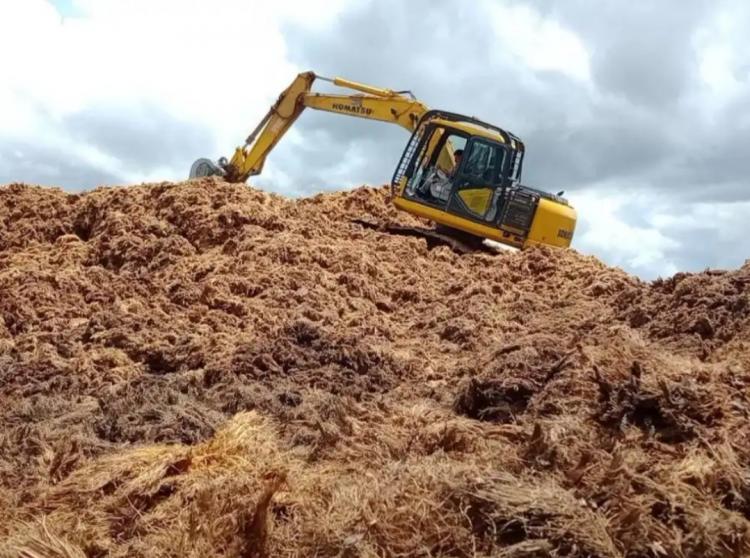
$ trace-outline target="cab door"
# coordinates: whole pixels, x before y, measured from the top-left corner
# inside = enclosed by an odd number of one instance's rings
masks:
[[[475,136],[468,141],[461,163],[453,182],[453,188],[447,208],[448,212],[477,221],[494,222],[499,211],[498,205],[502,202],[502,194],[505,183],[507,150],[502,144],[490,140]]]
[[[412,201],[446,211],[454,185],[454,179],[456,171],[455,156],[456,150],[462,150],[467,142],[467,134],[443,126],[427,125],[422,134],[415,133],[405,151],[391,184],[397,184],[405,197]]]

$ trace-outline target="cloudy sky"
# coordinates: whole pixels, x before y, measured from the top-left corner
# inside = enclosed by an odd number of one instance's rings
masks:
[[[750,4],[744,1],[663,0],[658,2],[551,0],[522,1],[374,0],[283,1],[217,0],[213,2],[165,0],[0,0],[0,52],[4,53],[0,93],[0,184],[17,181],[60,186],[73,192],[101,185],[184,178],[195,157],[230,155],[298,71],[311,70],[395,89],[410,89],[429,106],[471,114],[507,128],[526,141],[525,183],[553,191],[563,190],[580,213],[574,247],[648,279],[678,271],[736,267],[750,257]],[[255,186],[296,196],[388,181],[408,137],[404,130],[384,124],[310,111],[304,114],[268,160],[263,176],[251,181]]]

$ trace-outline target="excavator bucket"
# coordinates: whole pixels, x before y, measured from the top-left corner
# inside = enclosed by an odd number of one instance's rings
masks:
[[[207,158],[198,158],[192,165],[190,169],[189,178],[193,178],[213,176],[224,176],[225,172],[221,165],[221,161],[215,162]]]

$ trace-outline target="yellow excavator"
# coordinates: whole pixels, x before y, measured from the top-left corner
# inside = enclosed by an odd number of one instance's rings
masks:
[[[567,248],[572,240],[576,222],[576,212],[561,195],[548,193],[520,183],[525,148],[523,142],[510,132],[475,118],[438,110],[431,110],[408,91],[393,91],[338,78],[330,79],[306,71],[297,76],[230,160],[222,158],[216,162],[201,157],[191,167],[190,178],[217,175],[230,182],[242,183],[261,172],[267,156],[306,108],[398,124],[412,133],[391,180],[391,201],[398,209],[432,221],[440,227],[433,235],[445,239],[447,231],[457,237],[493,240],[519,249],[539,244]],[[311,92],[315,79],[325,80],[358,93],[334,94]]]

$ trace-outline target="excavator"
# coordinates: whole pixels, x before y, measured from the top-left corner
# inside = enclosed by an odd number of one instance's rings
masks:
[[[520,250],[538,244],[566,248],[571,245],[576,223],[576,212],[562,196],[563,192],[553,194],[520,184],[525,147],[519,138],[506,130],[473,117],[428,108],[409,91],[397,91],[371,86],[337,77],[332,79],[305,72],[297,76],[231,158],[215,161],[203,157],[194,162],[190,171],[190,178],[219,175],[229,182],[242,183],[261,173],[267,156],[306,108],[396,124],[412,133],[393,175],[390,200],[398,209],[433,222],[438,226],[433,229],[416,229],[394,225],[382,227],[392,232],[422,236],[464,251],[473,244],[466,239],[478,240],[489,239]],[[312,92],[316,78],[357,93],[335,94]]]

